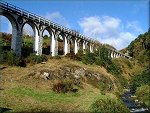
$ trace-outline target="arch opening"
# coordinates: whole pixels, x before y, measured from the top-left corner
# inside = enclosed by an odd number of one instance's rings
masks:
[[[35,39],[35,28],[33,24],[29,23],[25,23],[23,26],[22,31],[22,56],[25,57],[29,56],[31,53],[34,53],[34,49],[35,43],[34,45]]]
[[[51,54],[51,50],[52,36],[52,32],[46,29],[45,29],[42,34],[43,39],[42,50],[42,54],[46,54],[47,55]]]
[[[58,42],[58,55],[64,55],[64,45],[65,47],[64,35],[60,33],[58,36],[57,40]]]
[[[83,40],[80,40],[79,43],[79,50],[77,50],[81,52],[82,51],[83,53]]]
[[[1,24],[0,29],[0,45],[2,50],[5,51],[10,51],[11,49],[12,35],[12,23],[9,18],[5,17],[7,16],[0,15],[0,20]]]
[[[74,53],[74,47],[75,45],[74,40],[71,36],[70,43],[70,53]]]

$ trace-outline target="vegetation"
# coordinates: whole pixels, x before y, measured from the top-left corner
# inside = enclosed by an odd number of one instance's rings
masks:
[[[39,55],[31,54],[29,55],[31,56],[27,57],[26,62],[29,63],[37,63],[46,62],[48,59],[46,55]]]
[[[135,73],[133,77],[131,78],[130,82],[130,86],[131,90],[135,91],[136,96],[142,101],[149,107],[150,99],[149,87],[150,85],[150,75],[149,77],[150,73],[149,69],[150,63],[150,37],[149,39],[150,35],[150,28],[147,33],[146,31],[144,34],[140,34],[135,40],[131,42],[127,49],[128,49],[129,53],[130,57],[131,56],[140,63],[141,67],[142,69],[143,67],[143,71],[139,72],[140,73]]]
[[[86,64],[93,64],[95,61],[95,57],[94,53],[90,53],[90,51],[87,51],[84,56],[82,62]]]
[[[98,50],[94,53],[90,53],[89,51],[86,52],[82,59],[83,59],[82,62],[86,64],[93,64],[95,63],[97,65],[102,66],[107,69],[108,72],[115,75],[121,75],[122,73],[122,71],[120,67],[114,62],[113,61],[110,56],[109,53],[108,47],[104,45],[100,46]]]
[[[73,81],[69,80],[62,80],[64,81],[61,80],[59,81],[58,81],[54,84],[52,89],[54,92],[61,93],[73,92],[77,92],[75,91],[79,90],[74,88],[75,83],[74,85]]]
[[[91,111],[94,113],[130,113],[126,106],[119,100],[118,99],[108,98],[99,98],[101,99],[97,99],[91,106]]]
[[[25,60],[24,62],[24,58],[23,60],[22,58],[17,56],[13,51],[3,51],[0,55],[0,64],[4,64],[5,63],[11,66],[18,66],[25,67],[26,65]]]
[[[84,55],[80,49],[76,55],[72,52],[67,54],[66,57],[56,56],[54,57],[45,64],[40,63],[48,60],[48,55],[35,56],[37,55],[33,54],[33,38],[26,36],[23,40],[22,50],[23,57],[17,57],[14,52],[10,50],[11,35],[3,34],[4,36],[0,35],[5,38],[0,38],[0,49],[3,51],[0,55],[0,59],[1,63],[10,65],[14,66],[2,70],[2,84],[4,84],[5,90],[2,90],[2,94],[6,96],[1,98],[2,102],[2,107],[14,108],[13,109],[14,112],[22,112],[25,108],[28,112],[33,111],[38,112],[42,111],[47,112],[47,111],[54,112],[83,112],[120,113],[129,113],[128,109],[124,106],[122,102],[113,96],[117,90],[120,93],[119,87],[121,89],[128,86],[128,81],[130,81],[130,88],[137,89],[136,94],[140,100],[144,101],[148,106],[149,98],[148,100],[149,94],[148,90],[150,78],[149,77],[149,69],[148,65],[150,52],[149,51],[149,38],[150,30],[142,35],[140,35],[126,48],[122,50],[124,54],[128,50],[133,59],[127,60],[124,58],[110,59],[108,48],[116,49],[106,44],[99,47],[98,50],[93,53],[89,53],[88,49]],[[44,50],[44,54],[50,54],[50,37],[46,36],[43,44]],[[37,73],[38,69],[43,69],[47,70],[52,69],[49,74],[50,78],[54,79],[44,80],[40,78],[42,76],[41,72]],[[61,39],[59,45],[59,53],[63,54],[63,47]],[[81,77],[79,76],[74,76],[77,78],[69,79],[72,77],[72,73],[81,73]],[[74,67],[68,68],[65,64],[70,65],[75,64],[77,71],[74,72]],[[81,88],[73,82],[76,81],[82,82],[83,86]],[[14,67],[17,66],[24,66],[28,65],[26,68]],[[27,63],[36,64],[31,66]],[[62,69],[63,65],[65,67],[63,72]],[[82,69],[76,66],[85,67]],[[99,72],[100,74],[96,74],[93,72]],[[84,71],[89,69],[90,71]],[[91,69],[92,71],[90,74]]]
[[[64,57],[60,60],[55,59],[51,59],[45,64],[41,64],[29,65],[25,68],[15,67],[17,66],[9,67],[8,67],[2,70],[1,71],[2,78],[1,81],[2,86],[0,87],[4,89],[5,90],[1,90],[1,94],[6,96],[2,96],[0,97],[1,103],[1,107],[6,107],[12,109],[10,112],[90,112],[90,108],[91,104],[99,98],[114,97],[113,90],[117,90],[118,89],[114,89],[113,84],[115,83],[110,83],[109,80],[112,82],[110,79],[114,80],[112,79],[114,78],[108,78],[113,75],[106,75],[108,74],[105,70],[105,69],[99,67],[93,64],[94,65],[86,65],[78,61],[74,60],[68,60],[70,59]],[[79,80],[82,84],[82,87],[80,87],[74,83],[74,81],[71,80],[75,80],[71,74],[71,73],[78,72],[75,70],[81,70],[79,69],[84,69],[88,71],[88,72],[89,73],[85,72],[85,76],[81,75],[82,78],[77,79],[77,83]],[[69,90],[65,93],[61,92],[62,93],[58,93],[52,90],[54,86],[57,82],[58,80],[63,81],[63,85],[65,84],[66,89]],[[44,80],[46,79],[41,78],[41,71],[46,72],[47,69],[50,74],[50,79]],[[96,80],[96,76],[91,76],[91,74],[97,75],[92,72],[96,72],[101,74],[99,74],[100,79],[98,83]],[[104,95],[100,94],[105,90],[107,90],[106,94]],[[112,88],[111,92],[109,89],[109,85],[112,84]],[[67,79],[69,78],[73,78],[68,81],[67,82],[63,79]],[[97,83],[101,88],[94,87]],[[103,87],[101,84],[103,81]],[[73,86],[73,90],[71,90],[72,88],[72,84]]]
[[[150,108],[150,85],[143,85],[139,87],[138,87],[135,95],[137,96],[139,100],[143,102]]]
[[[148,66],[149,64],[150,59],[149,58],[148,56],[150,55],[150,37],[149,39],[150,35],[150,29],[149,31],[144,33],[145,34],[140,34],[135,40],[130,43],[127,49],[128,49],[129,53],[130,56],[138,60],[139,62],[139,64],[140,62],[142,66]]]
[[[143,72],[139,74],[134,76],[131,80],[131,89],[132,89],[136,90],[138,86],[139,87],[143,85],[150,85],[150,81],[149,70],[147,70],[143,71]]]

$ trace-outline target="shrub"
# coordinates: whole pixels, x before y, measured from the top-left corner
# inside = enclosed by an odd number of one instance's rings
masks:
[[[56,59],[61,59],[61,56],[57,55],[52,58]]]
[[[82,62],[86,64],[93,64],[95,61],[95,57],[94,53],[89,53],[91,52],[87,51],[84,56]]]
[[[114,63],[110,61],[110,62],[107,66],[106,68],[108,72],[110,72],[112,74],[117,75],[121,75],[122,73],[122,72],[121,68]]]
[[[120,101],[116,99],[115,101],[115,99],[107,98],[103,98],[96,100],[91,106],[90,108],[92,112],[97,113],[129,113],[129,111],[127,107]]]
[[[83,50],[78,50],[78,52],[76,54],[76,60],[81,61],[82,61],[84,54],[83,55]]]
[[[66,56],[67,57],[74,60],[76,59],[76,57],[75,53],[71,52],[72,53],[67,53]]]
[[[134,76],[131,80],[130,84],[131,84],[130,88],[136,90],[136,88],[141,86],[144,85],[150,85],[150,78],[149,73],[150,75],[149,69],[146,70],[141,73]]]
[[[28,64],[29,62],[32,63],[39,63],[44,62],[48,60],[46,55],[40,55],[30,54],[30,55],[27,59]]]
[[[124,59],[124,61],[127,65],[128,67],[132,69],[133,67],[132,63],[127,59]]]
[[[149,105],[150,101],[150,91],[149,93],[150,86],[148,85],[142,85],[142,86],[137,88],[137,90],[135,94],[138,98],[138,99],[142,101],[150,108],[150,103]]]
[[[73,82],[69,80],[64,80],[66,81],[57,81],[53,86],[52,90],[55,92],[60,93],[65,93],[73,91],[71,92],[73,92],[74,90],[73,86]]]
[[[95,64],[101,66],[106,67],[106,62],[102,59],[100,57],[96,57]]]
[[[9,65],[14,66],[18,66],[25,67],[26,65],[26,64],[23,58],[20,57],[15,54],[15,52],[11,51],[3,51],[0,55],[0,63],[7,63]]]

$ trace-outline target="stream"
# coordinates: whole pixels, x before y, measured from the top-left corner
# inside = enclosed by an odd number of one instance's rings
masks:
[[[150,113],[149,109],[147,107],[144,103],[140,102],[137,100],[132,99],[132,97],[136,96],[134,95],[135,94],[129,91],[126,91],[121,97],[122,100],[129,109],[131,113]]]

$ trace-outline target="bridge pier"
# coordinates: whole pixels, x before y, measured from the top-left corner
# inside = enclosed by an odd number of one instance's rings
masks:
[[[16,54],[17,56],[21,56],[21,52],[22,38],[22,33],[20,25],[18,29],[14,27],[13,27],[12,31],[12,35],[11,46],[11,50],[13,50]]]
[[[68,42],[66,37],[64,37],[64,54],[65,56],[68,52]]]
[[[94,44],[90,43],[90,52],[93,53],[93,45]]]
[[[36,55],[42,55],[42,47],[43,39],[41,31],[39,29],[39,33],[36,27],[34,25],[32,28],[34,32],[34,45],[33,50]]]
[[[58,55],[58,43],[57,38],[53,35],[52,34],[51,47],[51,55],[54,56]]]
[[[71,42],[68,36],[67,40],[68,44],[68,48],[67,53],[70,53],[70,49],[71,45],[70,47],[71,43]]]
[[[78,51],[78,46],[77,42],[78,44],[76,37],[74,40],[74,53],[76,54]]]
[[[83,42],[83,54],[85,54],[86,47],[84,46],[86,46],[85,43],[86,43],[84,39]]]

